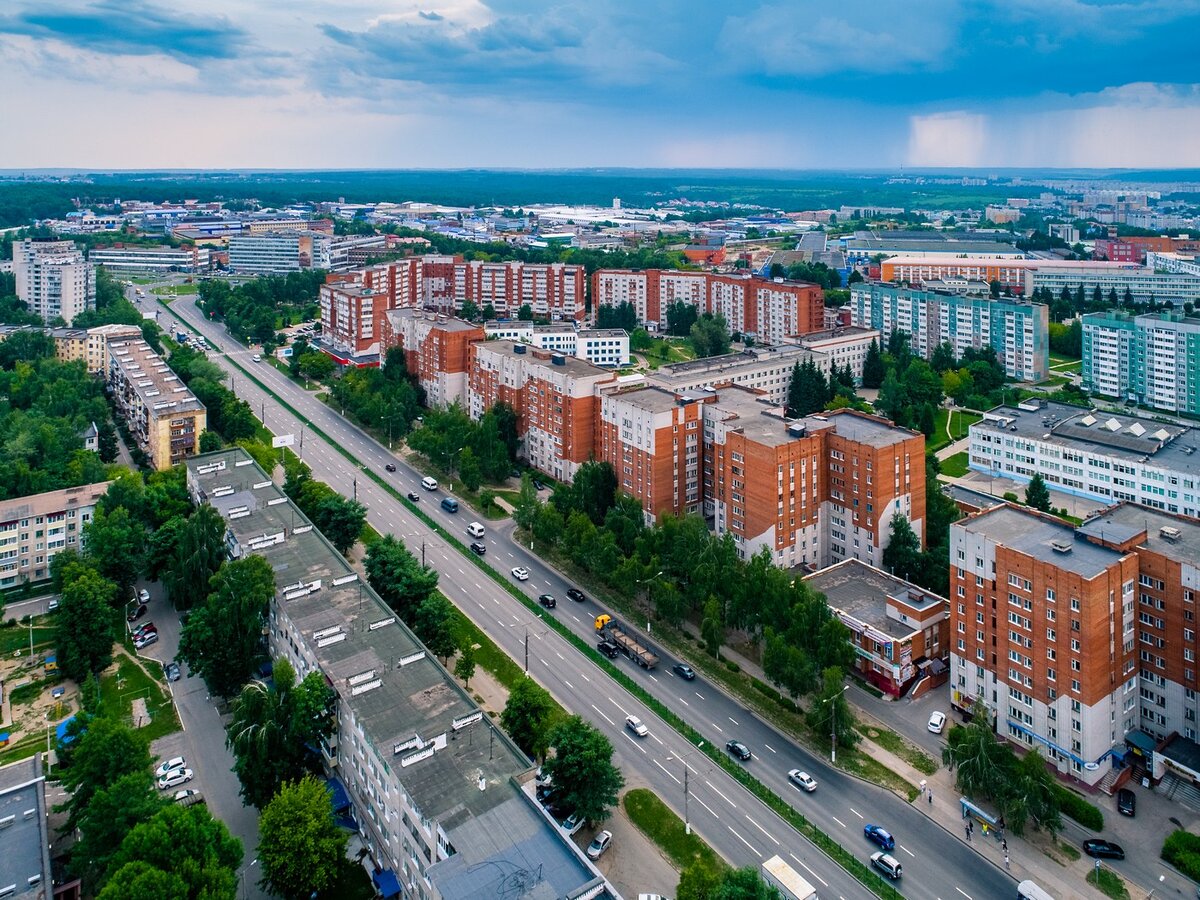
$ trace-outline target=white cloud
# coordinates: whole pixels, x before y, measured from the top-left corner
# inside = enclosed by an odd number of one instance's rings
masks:
[[[925,167],[973,167],[987,164],[988,148],[988,123],[985,115],[962,111],[910,116],[910,136],[904,164]]]

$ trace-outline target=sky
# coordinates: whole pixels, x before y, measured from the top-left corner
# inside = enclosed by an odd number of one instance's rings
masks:
[[[0,168],[220,168],[671,167],[894,168],[901,167],[1200,167],[1200,0],[836,0],[691,0],[272,0],[174,0],[5,0],[0,6]]]

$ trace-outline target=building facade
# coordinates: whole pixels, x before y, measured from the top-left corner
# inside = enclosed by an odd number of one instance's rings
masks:
[[[831,368],[835,366],[841,371],[848,367],[852,373],[857,384],[861,384],[864,364],[870,344],[875,341],[882,347],[882,336],[879,330],[851,325],[839,326],[801,336],[795,340],[798,345],[815,353],[822,354],[828,358],[828,364]]]
[[[92,248],[87,258],[94,265],[100,265],[114,273],[162,273],[166,272],[199,273],[207,272],[211,269],[210,251],[208,247],[150,247],[138,245],[124,246],[118,244],[113,246]]]
[[[1187,317],[1177,312],[1153,313],[1133,316],[1114,310],[1109,312],[1082,316],[1083,344],[1082,383],[1085,388],[1107,396],[1131,400],[1158,409],[1193,415],[1200,415],[1200,319]]]
[[[446,407],[456,402],[467,409],[467,380],[473,343],[484,340],[483,327],[434,312],[413,308],[401,308],[388,311],[383,319],[383,341],[386,348],[398,347],[403,350],[408,371],[415,376],[425,391],[427,404],[432,407]]]
[[[563,353],[601,366],[618,367],[627,365],[631,362],[628,333],[622,329],[579,329],[572,323],[535,324],[531,321],[511,320],[492,320],[483,324],[487,339],[511,340],[529,344],[540,349]]]
[[[200,436],[207,427],[206,408],[142,337],[133,338],[112,340],[109,344],[108,388],[118,412],[124,420],[127,428],[156,469],[167,469],[199,453]]]
[[[40,316],[49,324],[60,317],[67,326],[83,311],[96,308],[96,279],[94,267],[86,261],[80,249],[71,241],[53,241],[26,239],[13,244],[13,258],[17,297],[27,305],[30,311]]]
[[[93,519],[96,504],[112,482],[103,482],[7,500],[0,502],[0,589],[17,586],[26,581],[36,582],[50,578],[50,562],[59,551],[65,549],[82,550],[83,528]]]
[[[750,347],[740,352],[661,366],[647,377],[651,383],[677,393],[685,391],[700,390],[720,384],[732,384],[765,393],[773,404],[785,404],[793,366],[810,360],[827,376],[830,371],[830,356],[793,343],[786,343],[776,347]]]
[[[878,330],[884,342],[895,330],[909,333],[912,350],[929,361],[939,344],[951,344],[957,359],[967,350],[992,349],[1008,377],[1029,382],[1043,381],[1048,375],[1049,355],[1049,308],[1040,303],[920,290],[893,283],[864,282],[851,287],[851,320],[856,326]]]

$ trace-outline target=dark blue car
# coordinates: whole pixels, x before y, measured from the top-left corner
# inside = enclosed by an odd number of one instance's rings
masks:
[[[872,824],[868,824],[864,826],[864,835],[870,840],[875,843],[882,849],[889,852],[895,848],[895,842],[893,836],[886,830],[880,826]]]

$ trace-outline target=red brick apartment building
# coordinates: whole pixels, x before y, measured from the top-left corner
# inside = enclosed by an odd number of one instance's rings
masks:
[[[822,330],[824,326],[823,292],[818,286],[804,283],[767,280],[749,275],[732,275],[664,270],[599,270],[592,275],[592,307],[619,305],[624,302],[633,304],[639,323],[655,323],[665,328],[667,307],[676,302],[684,302],[704,312],[723,315],[732,331],[754,335],[760,343],[779,344],[789,337]]]
[[[403,349],[407,368],[425,389],[429,406],[448,406],[456,402],[465,407],[467,399],[467,383],[472,343],[485,340],[483,327],[434,312],[416,308],[402,308],[388,311],[383,319],[382,338],[384,348],[398,347]]]

